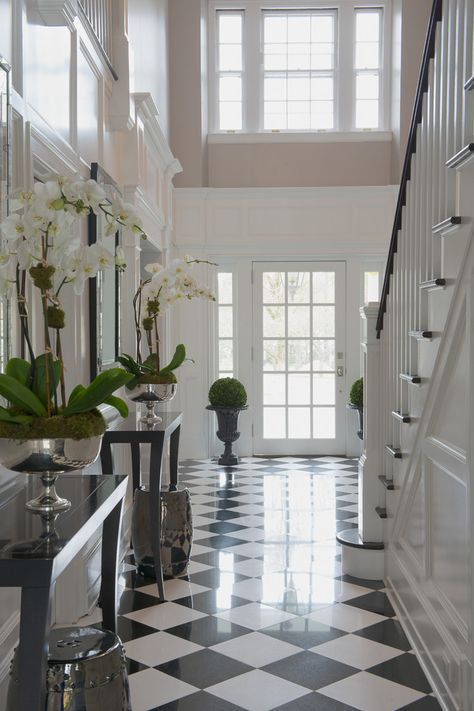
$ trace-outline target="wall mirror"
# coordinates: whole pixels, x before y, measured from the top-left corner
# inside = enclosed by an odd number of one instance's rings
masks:
[[[97,277],[89,280],[89,321],[90,343],[90,376],[91,380],[99,373],[115,364],[121,348],[120,341],[120,274],[118,270],[107,269],[100,272]],[[89,245],[99,242],[114,254],[116,248],[120,243],[120,230],[110,236],[106,234],[107,221],[104,216],[91,213],[89,217],[88,234]],[[96,163],[91,163],[91,177],[102,186],[109,200],[121,195],[119,188],[109,175]]]
[[[10,94],[10,66],[0,55],[0,222],[2,222],[8,214],[8,199],[11,189],[11,117]],[[11,345],[10,330],[10,311],[11,305],[7,299],[0,297],[0,372],[4,372],[5,364],[9,357]]]

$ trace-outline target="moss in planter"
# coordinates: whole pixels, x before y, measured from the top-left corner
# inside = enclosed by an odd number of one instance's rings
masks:
[[[97,409],[92,411],[66,417],[60,415],[49,417],[34,417],[29,423],[21,424],[12,424],[5,422],[0,422],[0,438],[5,438],[22,440],[51,438],[68,438],[79,440],[102,435],[106,429],[106,423],[101,413]]]
[[[350,391],[350,395],[349,399],[351,404],[360,409],[364,408],[363,407],[363,378],[360,378],[354,382],[352,386]]]
[[[169,373],[164,375],[155,374],[145,374],[141,376],[138,380],[139,384],[177,384],[177,379],[174,373]]]
[[[234,378],[222,378],[215,381],[212,385],[209,391],[209,400],[212,406],[231,407],[244,407],[247,402],[247,394],[245,388],[241,382]]]

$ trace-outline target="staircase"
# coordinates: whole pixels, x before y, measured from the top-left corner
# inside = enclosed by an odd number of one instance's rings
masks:
[[[365,509],[364,525],[372,532],[359,528],[359,547],[378,544],[383,548],[385,581],[396,611],[445,710],[470,711],[474,708],[472,664],[473,592],[474,493],[472,489],[474,440],[474,139],[473,12],[474,0],[435,0],[428,32],[383,289],[377,320],[366,314],[367,328],[366,358],[373,359],[364,374],[367,399],[366,435],[360,473],[362,505]]]

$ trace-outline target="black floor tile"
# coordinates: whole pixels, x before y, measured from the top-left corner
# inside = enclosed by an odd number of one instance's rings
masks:
[[[200,593],[191,597],[182,598],[175,601],[177,603],[195,610],[209,614],[214,614],[231,608],[235,608],[249,603],[249,600],[235,596],[222,595],[221,591],[215,590],[211,590],[206,592]]]
[[[121,616],[118,616],[117,621],[117,633],[121,641],[125,643],[151,634],[156,633],[156,629],[143,624]],[[100,623],[98,627],[102,626]]]
[[[442,711],[442,708],[437,699],[431,696],[425,696],[417,701],[410,704],[399,709],[399,711]]]
[[[149,668],[149,667],[137,661],[132,659],[126,658],[126,664],[127,674],[130,675],[144,670]]]
[[[227,534],[236,531],[243,530],[244,527],[239,525],[236,523],[231,523],[227,521],[218,521],[203,526],[201,525],[197,527],[199,530],[208,531],[214,533],[221,534]]]
[[[201,689],[208,687],[247,672],[252,671],[253,667],[219,653],[208,649],[204,649],[158,666],[156,669]]]
[[[401,650],[408,651],[411,647],[401,625],[398,620],[392,619],[387,619],[386,621],[380,622],[363,629],[354,632],[354,634]]]
[[[230,585],[232,580],[234,582],[239,582],[248,578],[250,576],[245,576],[240,574],[221,571],[217,568],[213,568],[188,576],[191,582],[211,588],[216,589],[222,586],[226,580]]]
[[[260,631],[262,633],[305,649],[333,640],[346,634],[345,632],[339,630],[309,619],[300,617],[301,618],[292,619],[266,628]]]
[[[374,592],[346,601],[346,604],[378,614],[388,617],[394,617],[395,613],[386,593],[379,591],[374,591]]]
[[[312,692],[309,694],[299,698],[289,703],[276,707],[275,711],[358,711],[353,707],[342,703],[316,692]]]
[[[223,549],[230,548],[236,545],[240,545],[246,542],[245,540],[234,538],[232,536],[224,535],[218,535],[208,538],[200,539],[196,542],[200,545],[208,547],[214,549]],[[262,533],[262,539],[264,536],[263,531]]]
[[[338,662],[321,655],[306,651],[302,652],[273,663],[266,666],[262,667],[262,671],[268,672],[309,689],[315,690],[334,683],[340,680],[360,672],[360,670]]]
[[[137,590],[128,589],[123,591],[119,600],[118,611],[120,615],[122,615],[156,605],[158,601],[156,596],[152,596],[141,592]]]
[[[406,653],[368,669],[367,672],[377,675],[389,680],[409,687],[428,694],[432,691],[431,687],[415,655]]]
[[[226,555],[226,559],[232,555],[235,562],[243,561],[249,559],[246,556],[238,555],[231,550],[227,551],[210,550],[210,548],[209,552],[203,553],[192,557],[192,560],[196,562],[218,567],[222,561],[222,556]]]
[[[228,702],[204,691],[192,694],[181,699],[160,706],[150,711],[245,711],[244,709]]]
[[[198,619],[190,623],[186,623],[166,630],[167,633],[172,634],[205,647],[209,647],[245,634],[249,634],[249,629],[219,618],[210,616]]]
[[[334,578],[345,582],[350,583],[364,587],[371,588],[375,590],[380,589],[385,587],[385,583],[381,580],[371,580],[359,578],[345,574]]]

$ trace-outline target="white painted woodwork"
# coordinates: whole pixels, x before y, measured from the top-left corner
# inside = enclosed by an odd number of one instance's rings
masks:
[[[474,252],[472,223],[473,219],[474,165],[469,161],[455,170],[446,168],[446,161],[473,139],[472,93],[463,89],[472,72],[472,0],[444,0],[442,21],[437,28],[435,48],[417,136],[417,150],[413,156],[386,311],[380,341],[380,387],[378,400],[367,399],[366,427],[369,437],[377,435],[370,422],[380,422],[382,432],[379,442],[380,473],[394,480],[395,491],[386,491],[380,482],[377,496],[384,501],[388,516],[384,524],[386,584],[399,616],[446,711],[469,711],[473,705],[472,642],[473,616],[473,509],[472,486],[474,386],[472,367],[474,360],[473,338]],[[431,227],[455,215],[462,216],[462,225],[433,233]],[[446,280],[445,288],[420,289],[420,282],[440,277]],[[410,338],[409,331],[432,330],[431,340]],[[373,494],[361,490],[362,526],[368,503]],[[386,443],[399,448],[403,458],[395,459],[383,450]],[[418,386],[399,378],[401,372],[422,377]],[[393,410],[409,415],[412,422],[405,424],[391,416]],[[374,380],[369,369],[366,385],[368,390]],[[361,470],[367,466],[363,456]]]

